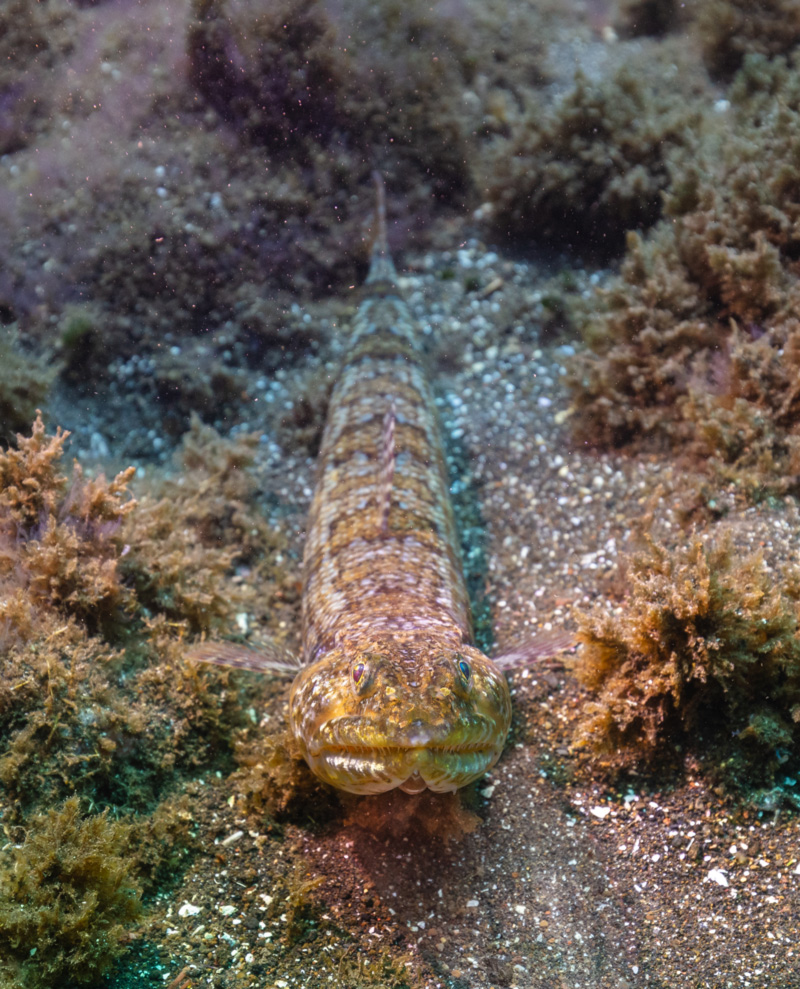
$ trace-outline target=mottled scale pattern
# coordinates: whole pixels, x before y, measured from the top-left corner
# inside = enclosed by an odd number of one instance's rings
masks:
[[[446,637],[455,645],[470,641],[471,630],[468,600],[461,565],[457,533],[448,491],[449,483],[431,387],[425,371],[418,331],[396,286],[383,284],[360,306],[353,330],[352,348],[333,391],[319,459],[319,475],[309,519],[304,565],[303,640],[305,659],[310,663],[336,645],[377,633],[420,630]],[[395,412],[394,449],[395,470],[389,495],[388,525],[383,529],[382,441],[385,418],[393,403]]]

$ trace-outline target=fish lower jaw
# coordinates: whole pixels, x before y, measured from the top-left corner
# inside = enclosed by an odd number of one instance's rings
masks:
[[[428,784],[416,771],[398,786],[402,791],[413,795],[422,792],[428,788]]]
[[[366,748],[348,747],[322,750],[306,757],[313,772],[324,781],[340,789],[357,794],[375,794],[398,788],[409,794],[419,793],[427,789],[441,793],[454,791],[480,777],[498,760],[500,749],[476,749],[445,747],[393,748],[384,747]]]

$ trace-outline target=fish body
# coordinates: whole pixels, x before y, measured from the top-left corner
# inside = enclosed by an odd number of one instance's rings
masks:
[[[440,431],[418,327],[402,295],[383,235],[378,236],[363,298],[352,324],[350,345],[332,393],[318,463],[318,477],[310,513],[304,557],[303,628],[304,668],[294,682],[290,702],[290,727],[307,762],[318,776],[339,788],[359,793],[376,793],[399,786],[408,792],[454,790],[483,774],[499,758],[509,727],[512,708],[505,675],[473,645],[471,619]]]
[[[511,701],[505,675],[472,644],[472,627],[442,442],[419,330],[404,299],[384,243],[379,237],[363,299],[354,320],[349,348],[332,393],[318,464],[318,478],[311,507],[303,566],[303,648],[306,665],[293,684],[289,713],[291,729],[311,770],[327,782],[354,793],[376,793],[399,786],[409,792],[454,790],[484,773],[501,755],[511,717]]]
[[[318,462],[318,475],[309,518],[303,565],[302,656],[299,662],[273,646],[258,651],[223,643],[206,643],[192,650],[196,660],[274,673],[294,674],[288,713],[291,731],[309,767],[325,782],[352,793],[374,794],[398,787],[407,792],[452,791],[480,777],[499,759],[511,721],[511,698],[504,671],[574,644],[572,635],[558,631],[540,635],[493,661],[475,647],[445,458],[420,332],[401,291],[387,245],[383,187],[378,177],[377,229],[370,270],[352,326],[350,343],[332,392]]]

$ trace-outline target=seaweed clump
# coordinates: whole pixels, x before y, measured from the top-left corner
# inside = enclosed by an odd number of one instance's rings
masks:
[[[38,408],[44,402],[55,375],[55,370],[47,365],[45,359],[22,353],[17,344],[17,337],[14,328],[2,327],[0,320],[0,416],[3,433],[0,440],[9,441],[17,431],[27,428]]]
[[[253,605],[254,594],[248,582],[235,573],[236,563],[262,575],[265,588],[273,576],[270,560],[277,540],[253,506],[254,484],[246,469],[252,455],[252,439],[226,441],[198,424],[186,439],[181,473],[163,486],[160,497],[147,493],[136,503],[127,492],[130,470],[109,482],[100,477],[88,481],[76,464],[71,481],[60,465],[67,433],[48,436],[39,417],[30,437],[19,436],[17,448],[0,454],[0,740],[0,782],[14,802],[10,810],[16,818],[75,793],[102,807],[141,811],[151,809],[181,774],[232,760],[231,733],[244,719],[237,691],[220,689],[229,680],[227,672],[198,668],[186,658],[187,638],[216,626],[228,631],[234,615]],[[263,596],[265,610],[271,605],[268,590]]]
[[[758,54],[770,57],[789,53],[800,42],[800,6],[793,0],[723,0],[705,0],[697,9],[695,28],[704,60],[713,76],[730,79],[740,67],[748,54]]]
[[[647,537],[643,551],[627,562],[631,593],[624,607],[612,613],[601,606],[582,616],[579,636],[584,645],[575,666],[579,679],[594,693],[579,729],[579,744],[590,747],[601,764],[618,769],[676,761],[680,749],[688,746],[698,755],[713,750],[719,753],[725,775],[745,787],[765,781],[791,758],[797,760],[800,737],[800,639],[798,635],[798,602],[789,585],[782,589],[757,552],[742,558],[729,538],[706,541],[695,534],[684,547],[671,551]]]
[[[72,47],[72,10],[66,0],[54,0],[48,3],[30,3],[26,0],[7,0],[0,9],[0,148],[0,155],[12,153],[28,145],[45,126],[52,111],[53,97],[52,72],[60,57]]]
[[[565,246],[578,254],[608,256],[620,252],[626,229],[651,226],[661,214],[661,192],[667,187],[669,158],[692,146],[700,114],[684,96],[666,95],[659,84],[625,66],[607,80],[595,83],[578,71],[573,87],[552,109],[541,105],[539,99],[529,95],[527,109],[510,124],[510,135],[496,138],[480,167],[476,182],[484,191],[488,218],[495,233],[515,241],[542,242]]]
[[[67,981],[77,984],[95,983],[124,950],[126,930],[141,914],[140,890],[135,877],[135,863],[127,853],[130,826],[110,819],[108,813],[81,818],[78,798],[71,798],[58,808],[32,818],[23,844],[3,850],[0,871],[0,986],[45,989]]]
[[[471,72],[466,53],[466,38],[459,21],[415,0],[381,7],[351,0],[336,19],[320,0],[285,0],[267,7],[253,0],[194,0],[187,40],[191,82],[204,101],[217,112],[222,120],[246,139],[275,153],[275,162],[289,161],[316,170],[324,153],[326,173],[334,171],[338,184],[347,184],[349,168],[344,149],[350,147],[369,157],[377,153],[404,186],[403,171],[425,164],[442,198],[466,187],[466,138],[459,123],[458,100],[466,78]],[[309,213],[308,191],[299,188],[295,177],[286,173],[287,182],[294,186],[292,197],[304,215]],[[331,180],[319,175],[314,182],[328,187]],[[358,32],[359,44],[352,44],[352,32]]]
[[[135,470],[130,468],[108,483],[103,476],[87,481],[76,462],[71,479],[59,469],[64,443],[69,434],[59,429],[55,436],[47,437],[41,415],[37,415],[30,438],[18,434],[16,448],[0,453],[0,584],[24,588],[32,602],[57,608],[87,620],[102,621],[118,607],[130,604],[130,594],[120,581],[117,564],[124,550],[119,531],[123,519],[136,504],[128,495],[127,486]]]
[[[311,134],[318,140],[327,140],[338,119],[337,91],[342,85],[332,26],[318,0],[296,0],[267,7],[249,8],[247,3],[234,6],[222,0],[194,0],[194,18],[187,36],[191,82],[222,118],[258,142],[275,149],[294,144],[305,134]]]
[[[333,790],[322,791],[301,756],[297,745],[288,730],[268,734],[260,733],[257,739],[241,738],[236,750],[236,759],[240,769],[233,782],[247,813],[257,817],[268,817],[279,821],[313,818],[318,821],[329,817],[338,805],[338,797]]]
[[[127,584],[134,589],[138,603],[148,616],[159,615],[182,624],[186,632],[197,633],[226,623],[237,607],[244,607],[250,595],[241,583],[234,588],[228,587],[224,578],[236,564],[248,563],[273,541],[265,522],[249,506],[256,490],[247,468],[252,462],[255,437],[248,436],[226,442],[210,427],[204,427],[195,415],[176,457],[180,470],[177,475],[154,486],[141,500],[125,531],[126,541],[133,548],[121,563]]]
[[[645,238],[629,233],[627,253],[620,275],[594,301],[594,311],[582,320],[590,351],[576,359],[571,376],[577,434],[582,441],[615,446],[644,442],[683,448],[718,465],[727,476],[751,489],[766,484],[780,494],[796,488],[800,423],[796,381],[800,370],[800,283],[795,265],[800,249],[800,171],[795,164],[800,153],[800,75],[797,63],[751,55],[731,88],[729,113],[705,133],[694,161],[671,166],[671,180],[665,195],[666,218]]]

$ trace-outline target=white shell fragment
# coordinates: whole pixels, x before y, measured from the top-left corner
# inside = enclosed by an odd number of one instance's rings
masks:
[[[245,835],[243,830],[237,830],[227,837],[219,843],[223,846],[227,846],[232,844],[236,842]]]
[[[186,901],[184,902],[178,911],[178,915],[183,918],[196,915],[200,912],[202,908]]]

